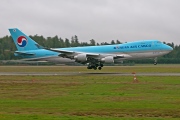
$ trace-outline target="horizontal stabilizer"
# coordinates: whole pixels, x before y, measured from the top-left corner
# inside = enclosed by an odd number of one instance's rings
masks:
[[[35,53],[24,52],[20,51],[15,51],[16,54],[23,55],[35,55]]]

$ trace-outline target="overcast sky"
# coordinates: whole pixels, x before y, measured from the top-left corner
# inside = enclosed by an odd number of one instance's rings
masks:
[[[109,42],[112,40],[118,40],[122,42],[126,42],[130,41],[150,39],[157,39],[161,41],[169,42],[173,42],[179,45],[180,43],[180,0],[0,0],[0,37],[4,37],[6,35],[10,35],[7,28],[18,28],[24,32],[28,35],[36,35],[34,34],[42,35],[45,37],[53,37],[57,35],[63,39],[68,38],[70,39],[73,35],[77,35],[80,42],[89,42],[90,39],[95,39],[98,43],[105,42]]]

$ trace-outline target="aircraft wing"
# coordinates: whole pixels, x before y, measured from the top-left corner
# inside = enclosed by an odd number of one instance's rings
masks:
[[[54,52],[58,52],[64,55],[66,54],[67,55],[73,55],[77,54],[75,55],[80,54],[86,54],[88,56],[93,56],[91,57],[95,56],[93,57],[98,56],[101,54],[89,53],[80,52],[70,51],[57,49],[48,48],[47,50],[54,51]],[[62,56],[61,54],[60,56]]]
[[[126,54],[109,54],[99,53],[101,54],[96,53],[92,53],[80,52],[72,51],[57,49],[50,48],[46,49],[48,50],[61,53],[59,56],[69,58],[74,58],[76,56],[81,54],[82,56],[84,54],[86,57],[96,59],[100,59],[105,57],[110,56],[114,59],[123,58],[132,57],[130,55]]]
[[[67,54],[71,54],[75,52],[73,51],[69,51],[57,49],[47,48],[45,49],[48,50],[61,53]]]

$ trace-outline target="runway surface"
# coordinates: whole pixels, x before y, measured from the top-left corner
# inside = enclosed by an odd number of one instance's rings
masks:
[[[131,73],[121,73],[101,72],[96,73],[94,72],[0,72],[0,76],[25,76],[29,75],[30,76],[60,76],[65,75],[63,76],[76,75],[93,75],[93,76],[97,75],[108,76],[106,75],[111,76],[129,76],[133,74]],[[136,75],[143,76],[180,76],[180,73],[136,73]]]

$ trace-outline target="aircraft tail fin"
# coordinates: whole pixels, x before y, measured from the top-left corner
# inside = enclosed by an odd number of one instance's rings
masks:
[[[42,47],[32,39],[28,36],[26,35],[18,29],[16,28],[12,28],[10,29],[9,30],[9,31],[16,46],[18,50],[18,51],[22,51],[33,50],[42,49]]]

